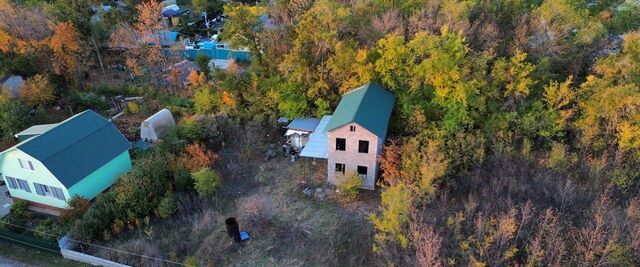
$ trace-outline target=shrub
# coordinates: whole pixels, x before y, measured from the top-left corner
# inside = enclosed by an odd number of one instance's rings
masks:
[[[165,185],[169,177],[168,164],[166,159],[166,155],[155,154],[139,159],[131,172],[122,175],[115,187],[116,201],[122,205],[123,211],[126,215],[125,218],[129,221],[146,216],[156,208],[165,191]]]
[[[122,175],[111,190],[98,196],[96,200],[82,217],[73,224],[71,233],[74,238],[86,241],[90,241],[97,238],[110,238],[104,233],[110,230],[116,234],[123,230],[126,225],[131,229],[142,226],[140,219],[152,214],[160,204],[166,190],[165,187],[169,181],[169,174],[166,154],[152,152],[139,159],[129,173]]]
[[[194,143],[187,145],[182,155],[178,160],[180,165],[184,167],[188,170],[193,171],[206,167],[210,167],[218,158],[218,156],[210,150],[200,143]]]
[[[239,203],[239,210],[241,217],[248,221],[249,224],[256,226],[265,226],[269,224],[274,215],[274,208],[271,200],[269,197],[262,195],[253,195],[248,197],[241,199]]]
[[[60,236],[64,235],[64,231],[61,226],[50,219],[46,219],[38,224],[34,230],[34,236],[39,237],[43,239],[50,240],[55,240]]]
[[[61,212],[60,219],[63,223],[67,223],[72,222],[78,219],[86,212],[90,205],[89,201],[77,195],[68,201],[69,209],[66,209]]]
[[[126,114],[136,114],[140,112],[140,105],[136,102],[127,102],[127,108],[125,111]]]
[[[160,218],[164,219],[169,217],[175,213],[177,209],[175,196],[173,192],[168,191],[162,199],[161,199],[159,204],[155,211],[155,214]]]
[[[179,168],[175,171],[174,176],[174,185],[175,189],[179,191],[183,191],[189,188],[191,181],[192,177],[190,172],[183,168]]]
[[[191,173],[194,180],[194,187],[201,197],[211,196],[210,195],[217,190],[221,182],[220,176],[214,171],[208,168],[202,168],[198,171]]]
[[[185,139],[189,142],[193,142],[202,140],[206,142],[209,146],[214,148],[219,147],[223,140],[223,133],[227,125],[227,118],[220,115],[197,115],[185,119],[179,126],[179,133],[180,137]]]
[[[547,167],[556,171],[561,172],[567,172],[571,167],[571,166],[577,162],[577,156],[573,153],[568,153],[565,145],[558,143],[553,143],[547,162]]]
[[[362,185],[362,179],[359,175],[354,172],[352,172],[345,175],[337,177],[337,186],[340,198],[346,201],[352,201],[356,199],[358,195],[359,189]]]
[[[217,102],[216,101],[216,95],[208,86],[203,86],[194,92],[194,100],[195,110],[197,114],[206,114],[212,112],[216,106]]]
[[[194,256],[190,256],[186,258],[185,259],[183,262],[184,265],[194,267],[198,267],[199,265],[199,260]]]
[[[28,210],[28,202],[24,200],[16,199],[12,205],[10,210],[11,214],[18,218],[25,218],[30,216],[30,212]]]

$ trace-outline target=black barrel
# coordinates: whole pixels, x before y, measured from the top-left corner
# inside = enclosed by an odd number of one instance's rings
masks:
[[[230,238],[231,237],[236,242],[241,242],[240,235],[239,227],[238,223],[234,217],[230,217],[225,220],[225,221],[227,232]]]

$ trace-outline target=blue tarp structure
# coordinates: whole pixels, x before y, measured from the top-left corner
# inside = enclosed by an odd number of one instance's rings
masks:
[[[171,46],[175,45],[178,38],[178,32],[170,31],[161,31],[159,32],[160,38],[160,42],[162,46]]]
[[[172,17],[179,16],[180,14],[180,8],[176,5],[175,4],[163,8],[162,13],[163,16],[166,17]]]
[[[230,47],[226,44],[213,41],[206,41],[204,42],[199,42],[197,47],[187,47],[185,53],[187,58],[191,60],[195,60],[198,55],[203,54],[212,59],[232,59],[238,61],[251,61],[251,52],[246,50],[235,50]]]

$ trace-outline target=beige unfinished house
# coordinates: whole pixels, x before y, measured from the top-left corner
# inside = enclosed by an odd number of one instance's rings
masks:
[[[374,190],[379,170],[377,157],[382,151],[382,147],[387,135],[387,130],[395,99],[392,93],[374,83],[369,83],[343,95],[342,99],[326,125],[327,145],[328,182],[335,184],[339,176],[354,172],[361,176],[363,180],[362,188]]]

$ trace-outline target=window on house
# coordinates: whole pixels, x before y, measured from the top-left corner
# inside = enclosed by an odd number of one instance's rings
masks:
[[[20,165],[22,169],[32,170],[33,172],[34,168],[33,163],[30,161],[26,160],[18,159]]]
[[[345,151],[346,149],[346,139],[342,138],[336,138],[336,150],[341,151]]]
[[[351,127],[350,125],[350,130],[351,132],[355,132],[356,128],[356,126],[352,125]]]
[[[369,145],[369,141],[367,141],[359,140],[358,152],[361,153],[368,153]]]
[[[25,191],[29,193],[31,193],[31,191],[27,181],[25,180],[20,179],[12,177],[6,176],[4,177],[6,177],[10,188],[15,189],[17,189]]]
[[[8,183],[9,188],[14,189],[18,189],[18,185],[16,179],[12,177],[6,176],[5,177],[7,181],[7,185]]]
[[[366,166],[357,166],[357,171],[358,175],[364,179],[367,175],[368,169]]]
[[[336,173],[340,173],[344,174],[345,172],[345,164],[340,163],[336,163],[335,166],[335,171]]]
[[[31,193],[31,191],[27,181],[25,180],[20,179],[16,179],[18,184],[19,189],[23,190],[29,193]]]
[[[66,200],[63,192],[62,189],[55,187],[34,183],[34,186],[38,195],[51,197],[56,198],[62,200]]]

